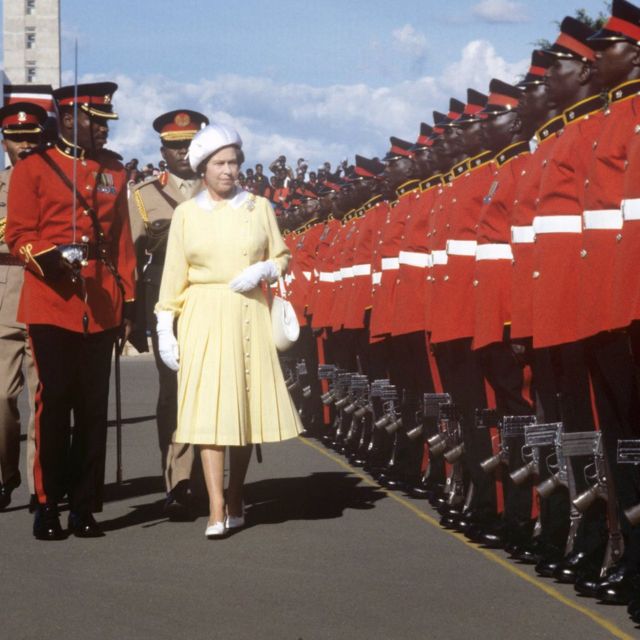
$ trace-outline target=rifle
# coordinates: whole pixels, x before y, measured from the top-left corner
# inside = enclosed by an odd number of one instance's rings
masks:
[[[619,439],[617,449],[617,462],[620,464],[629,464],[640,465],[640,440],[636,439]],[[625,516],[632,526],[637,526],[640,522],[640,502],[624,511]]]
[[[498,426],[500,434],[499,452],[480,463],[481,468],[487,473],[494,471],[502,464],[508,467],[509,463],[511,440],[517,438],[523,438],[525,433],[525,427],[536,423],[536,417],[532,415],[526,415],[522,416],[504,416]]]
[[[624,549],[624,545],[619,521],[615,489],[611,472],[604,450],[602,433],[597,431],[593,441],[591,454],[593,461],[584,468],[584,476],[588,483],[592,483],[588,489],[571,501],[581,514],[584,514],[597,499],[603,499],[607,504],[607,515],[609,526],[607,545],[603,562],[600,573],[600,577],[604,577],[608,568],[620,559]]]
[[[510,473],[511,480],[517,485],[522,484],[533,476],[538,476],[540,472],[540,451],[542,447],[550,447],[554,445],[557,429],[559,423],[544,423],[538,424],[535,423],[525,426],[524,443],[521,450],[521,454],[524,465]]]

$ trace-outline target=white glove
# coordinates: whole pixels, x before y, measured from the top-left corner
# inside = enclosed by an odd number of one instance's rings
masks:
[[[257,287],[263,279],[270,283],[274,282],[280,276],[274,261],[268,260],[255,263],[246,268],[235,278],[229,283],[229,287],[235,292],[242,293],[249,291]]]
[[[173,331],[174,315],[172,311],[160,311],[156,313],[157,321],[156,331],[158,338],[158,346],[159,354],[164,364],[170,369],[177,372],[179,368],[179,347]]]

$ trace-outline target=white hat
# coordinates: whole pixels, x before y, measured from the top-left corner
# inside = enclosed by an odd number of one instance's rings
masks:
[[[219,124],[211,124],[199,130],[195,135],[190,144],[187,156],[191,167],[196,172],[201,162],[220,149],[227,146],[234,145],[240,148],[242,147],[242,141],[237,131],[230,126]]]

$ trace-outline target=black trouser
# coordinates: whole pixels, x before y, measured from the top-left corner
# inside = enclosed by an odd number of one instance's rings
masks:
[[[503,341],[490,344],[477,351],[483,373],[494,391],[496,400],[496,407],[500,415],[532,415],[533,409],[522,393],[524,380],[523,370],[524,362],[517,357],[510,340],[508,328],[506,328]],[[532,492],[530,484],[517,485],[510,480],[509,473],[502,475],[505,496],[504,501],[504,518],[506,523],[516,528],[529,522],[531,518]],[[523,437],[512,438],[506,443],[509,448],[509,472],[523,464],[521,456],[521,448],[524,443]]]
[[[40,382],[36,397],[36,450],[34,473],[37,496],[40,503],[59,503],[67,493],[71,510],[77,512],[101,511],[106,449],[106,437],[111,359],[118,329],[85,335],[51,325],[29,325],[28,330]],[[73,411],[73,434],[71,430],[71,415]]]
[[[477,353],[471,350],[471,338],[464,338],[436,344],[434,349],[444,391],[450,393],[461,417],[465,448],[464,463],[474,485],[473,508],[480,511],[496,512],[496,499],[493,479],[481,469],[480,462],[492,456],[491,438],[488,430],[480,430],[475,427],[475,410],[485,408],[487,404],[484,380]]]

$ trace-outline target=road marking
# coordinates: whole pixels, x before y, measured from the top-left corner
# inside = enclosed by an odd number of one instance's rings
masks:
[[[565,596],[556,589],[543,581],[531,576],[511,562],[499,556],[493,551],[479,547],[466,539],[463,534],[443,528],[435,518],[422,511],[406,499],[380,485],[371,478],[329,452],[322,446],[306,438],[299,438],[298,440],[328,458],[338,465],[359,478],[369,485],[377,488],[385,493],[389,497],[407,509],[432,526],[456,539],[461,543],[481,554],[486,558],[502,567],[545,593],[556,600],[586,616],[619,640],[635,640],[632,636],[620,629],[616,624]]]

